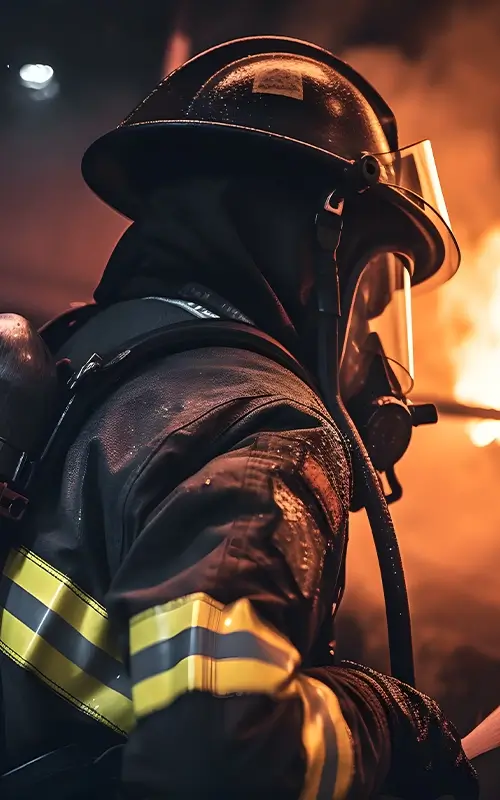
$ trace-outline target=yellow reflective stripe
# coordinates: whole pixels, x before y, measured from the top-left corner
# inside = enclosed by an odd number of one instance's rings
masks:
[[[279,667],[257,661],[238,659],[219,661],[198,655],[192,655],[184,659],[170,670],[153,676],[133,686],[132,693],[135,715],[140,717],[150,714],[173,703],[176,699],[187,692],[197,691],[205,691],[217,696],[226,696],[238,693],[261,693],[276,694],[288,679],[288,673]]]
[[[115,654],[117,649],[114,645],[105,608],[77,586],[68,578],[35,554],[23,548],[10,552],[2,576],[3,608],[0,619],[0,649],[20,666],[33,672],[57,693],[85,713],[125,736],[132,729],[134,720],[129,678],[122,662]]]
[[[328,692],[329,696],[328,700],[326,704],[330,718],[334,724],[337,742],[337,755],[338,765],[337,776],[333,800],[343,800],[347,798],[352,785],[355,769],[354,748],[352,736],[351,732],[343,715],[337,698],[331,690],[326,687],[322,688]]]
[[[263,692],[274,695],[287,683],[300,661],[300,654],[284,637],[260,620],[249,601],[245,597],[226,607],[204,594],[198,593],[147,610],[132,618],[130,625],[130,644],[134,710],[138,718],[173,703],[182,693],[194,691],[207,691],[218,696],[223,696],[237,692]],[[162,643],[167,643],[167,650],[161,648]]]
[[[223,611],[224,606],[203,593],[197,593],[148,609],[133,617],[130,624],[130,651],[132,655],[158,642],[170,639],[187,629],[194,627],[201,627],[211,630],[217,630],[221,612]]]
[[[354,751],[350,731],[344,718],[337,698],[333,691],[324,684],[309,676],[299,675],[290,687],[290,694],[298,693],[302,700],[304,713],[302,732],[302,740],[307,760],[306,778],[300,800],[345,800],[351,787],[354,773]],[[329,742],[328,726],[330,726],[335,740]],[[329,768],[333,773],[333,779],[326,773]],[[335,769],[331,770],[331,762],[335,760]]]
[[[19,586],[27,591],[60,616],[94,645],[107,652],[115,658],[119,658],[115,644],[111,639],[107,622],[108,616],[104,607],[74,584],[69,578],[32,552],[23,548],[10,552],[4,568],[4,575]]]
[[[162,641],[169,641],[184,631],[194,628],[203,628],[223,635],[239,632],[249,632],[281,651],[298,664],[301,657],[286,638],[261,621],[248,600],[243,598],[228,606],[219,603],[204,593],[196,593],[147,610],[133,617],[130,624],[130,654],[134,655],[141,651]]]
[[[132,694],[136,716],[141,717],[167,707],[186,692],[205,691],[219,697],[242,693],[263,693],[285,700],[299,696],[303,706],[302,742],[306,759],[306,775],[300,800],[345,800],[352,784],[354,759],[351,736],[334,692],[321,682],[296,672],[301,662],[298,652],[287,639],[261,620],[247,599],[242,599],[228,606],[224,606],[201,592],[143,612],[131,620],[130,639],[133,686]]]
[[[4,609],[0,619],[0,649],[21,667],[33,672],[59,695],[63,697],[86,714],[122,734],[132,729],[134,722],[132,704],[127,698],[102,684],[82,671],[73,663],[10,613]]]
[[[325,744],[322,718],[311,707],[306,691],[304,676],[299,676],[290,687],[290,695],[297,695],[301,698],[303,709],[302,742],[306,756],[306,774],[300,800],[314,800],[318,798],[325,757]]]

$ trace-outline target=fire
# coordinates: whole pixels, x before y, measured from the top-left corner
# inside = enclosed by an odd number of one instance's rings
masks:
[[[491,408],[500,409],[500,226],[489,231],[480,241],[475,253],[465,254],[463,266],[456,279],[456,287],[452,291],[460,304],[466,328],[466,332],[454,355],[457,378],[454,390],[455,399],[463,403]],[[472,442],[479,447],[484,447],[496,441],[500,442],[500,421],[490,420],[468,422],[467,430]]]

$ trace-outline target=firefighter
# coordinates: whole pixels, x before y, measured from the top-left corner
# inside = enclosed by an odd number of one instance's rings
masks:
[[[4,566],[0,636],[5,741],[4,796],[110,797],[112,772],[121,797],[187,799],[362,800],[383,794],[414,800],[432,800],[444,795],[464,800],[478,798],[477,780],[455,730],[434,702],[400,680],[328,656],[332,615],[342,596],[349,509],[363,505],[363,488],[353,474],[350,445],[313,387],[323,354],[318,351],[318,227],[325,213],[336,221],[329,257],[337,272],[322,277],[337,296],[339,374],[331,374],[379,473],[394,477],[394,465],[407,447],[414,418],[406,399],[412,383],[410,288],[442,283],[456,271],[459,260],[428,142],[401,150],[393,113],[374,89],[350,67],[317,46],[281,37],[258,37],[229,42],[199,55],[169,76],[115,129],[92,145],[83,158],[84,179],[103,201],[133,221],[114,250],[85,317],[50,341],[57,356],[78,371],[94,353],[110,352],[165,325],[212,320],[235,321],[272,337],[313,376],[310,385],[277,361],[237,346],[192,346],[184,351],[145,360],[96,407],[66,448],[62,469],[54,473],[26,520]]]

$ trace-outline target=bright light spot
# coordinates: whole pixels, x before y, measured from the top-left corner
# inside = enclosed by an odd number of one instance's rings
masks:
[[[467,432],[473,444],[477,447],[483,448],[488,446],[495,442],[500,442],[500,421],[492,420],[481,420],[483,421],[470,422],[467,426]]]
[[[51,66],[42,64],[27,64],[20,68],[19,74],[23,85],[31,89],[40,90],[48,86],[54,75],[54,71]]]

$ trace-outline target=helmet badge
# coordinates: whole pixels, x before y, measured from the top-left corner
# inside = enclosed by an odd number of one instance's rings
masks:
[[[277,66],[272,68],[268,67],[257,72],[253,81],[252,93],[261,94],[279,95],[299,100],[303,100],[303,84],[302,75],[287,68]]]

